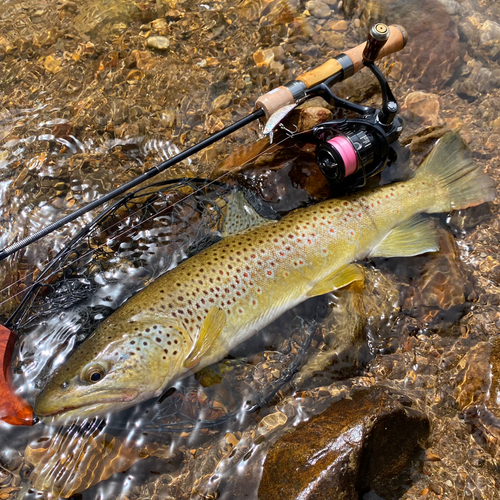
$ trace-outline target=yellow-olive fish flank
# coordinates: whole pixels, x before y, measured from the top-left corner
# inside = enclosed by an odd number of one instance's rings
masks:
[[[445,212],[479,204],[495,198],[495,184],[473,164],[465,146],[457,133],[449,133],[442,138],[412,179],[294,211],[279,221],[266,222],[237,234],[232,234],[168,272],[133,297],[99,326],[96,330],[66,361],[53,376],[36,400],[35,413],[49,423],[101,415],[129,407],[147,399],[158,396],[170,385],[187,374],[222,359],[228,352],[289,309],[310,297],[323,294],[363,278],[362,269],[353,261],[376,256],[410,256],[438,250],[437,237],[430,222],[417,214]]]

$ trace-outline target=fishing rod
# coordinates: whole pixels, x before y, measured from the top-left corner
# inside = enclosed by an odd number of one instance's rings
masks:
[[[401,26],[393,25],[389,27],[379,22],[370,31],[367,41],[334,57],[318,67],[301,75],[295,80],[274,89],[257,99],[254,111],[247,116],[204,140],[154,167],[139,176],[37,232],[3,249],[0,253],[0,261],[74,220],[148,180],[254,121],[264,117],[268,120],[283,107],[300,103],[313,96],[324,94],[330,86],[349,78],[365,66],[373,67],[375,61],[403,49],[407,42],[407,33]],[[350,106],[341,106],[358,112],[364,107]]]

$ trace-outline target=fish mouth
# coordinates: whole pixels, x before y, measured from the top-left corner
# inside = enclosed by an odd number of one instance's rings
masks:
[[[35,414],[45,423],[51,424],[55,423],[60,424],[66,421],[70,423],[78,419],[98,417],[105,417],[108,412],[116,412],[118,408],[122,410],[134,405],[139,392],[135,391],[129,391],[116,395],[101,398],[88,403],[83,402],[77,405],[69,405],[61,407],[46,408],[46,412],[35,405]]]

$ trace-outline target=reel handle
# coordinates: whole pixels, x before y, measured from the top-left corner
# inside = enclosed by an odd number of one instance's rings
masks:
[[[304,96],[306,90],[336,76],[335,84],[351,76],[363,68],[366,60],[363,54],[380,59],[404,48],[407,42],[407,32],[402,26],[392,25],[386,29],[391,33],[384,43],[375,43],[371,40],[375,37],[370,35],[369,42],[365,42],[331,59],[320,66],[299,76],[296,80],[279,87],[258,98],[256,102],[256,109],[262,109],[265,113],[267,120],[275,112],[284,106],[293,104]],[[374,28],[378,26],[379,31],[384,25],[378,23]]]

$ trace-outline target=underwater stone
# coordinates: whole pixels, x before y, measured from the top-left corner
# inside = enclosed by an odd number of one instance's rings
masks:
[[[298,128],[299,131],[304,131],[309,130],[315,126],[319,124],[333,119],[333,115],[331,111],[323,107],[306,107],[305,109],[301,109],[299,117]]]
[[[322,33],[323,39],[324,39],[326,44],[333,49],[340,50],[342,50],[344,47],[343,37],[340,34],[326,31]]]
[[[313,17],[320,18],[325,18],[329,17],[331,13],[331,9],[327,4],[320,1],[315,0],[311,0],[306,3],[306,8],[310,13]]]
[[[272,49],[268,49],[262,50],[260,49],[253,54],[253,58],[255,62],[258,66],[267,65],[274,61],[274,52]]]
[[[140,15],[141,11],[134,3],[123,0],[95,0],[83,3],[79,6],[80,10],[79,14],[75,17],[75,28],[81,32],[94,35],[98,38],[106,38],[110,33],[110,26],[119,23],[123,23],[127,24]]]
[[[158,50],[165,50],[169,48],[170,44],[170,43],[169,39],[163,36],[153,36],[149,38],[148,39],[147,44],[149,48],[154,48]]]
[[[500,25],[494,21],[488,20],[483,23],[482,28],[482,32],[480,36],[480,40],[482,44],[486,44],[492,40],[496,40],[500,41]]]
[[[417,91],[409,93],[401,110],[412,118],[411,119],[420,121],[423,125],[434,126],[439,125],[440,102],[438,94],[433,94],[421,91]]]
[[[349,500],[373,490],[383,497],[395,497],[394,492],[390,491],[389,480],[406,470],[409,461],[419,447],[418,441],[427,437],[429,430],[429,422],[424,414],[410,408],[408,399],[381,387],[368,390],[364,389],[356,390],[349,399],[343,399],[331,405],[325,412],[298,426],[295,431],[284,436],[271,447],[266,459],[258,494],[260,500],[276,499],[289,500],[297,498],[321,500],[326,499]]]
[[[347,22],[344,20],[331,20],[325,24],[324,28],[329,29],[334,31],[338,31],[342,32],[347,31],[348,27]]]

